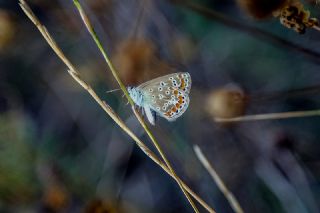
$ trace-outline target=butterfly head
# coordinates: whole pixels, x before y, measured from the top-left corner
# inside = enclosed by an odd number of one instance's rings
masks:
[[[130,87],[127,87],[128,92],[130,96],[135,103],[135,104],[139,106],[143,106],[143,97],[142,93],[137,87],[133,87],[129,86]]]

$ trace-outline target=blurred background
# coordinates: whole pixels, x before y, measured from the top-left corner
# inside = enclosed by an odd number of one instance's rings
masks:
[[[245,122],[224,125],[214,122],[214,117],[231,117],[251,114],[320,109],[320,32],[309,28],[304,35],[280,25],[279,19],[272,17],[273,8],[256,18],[254,9],[247,7],[246,1],[220,0],[193,0],[191,5],[185,1],[125,0],[83,0],[82,4],[89,15],[97,32],[126,85],[136,86],[155,77],[178,71],[190,72],[192,78],[191,101],[188,110],[174,123],[160,118],[152,129],[177,173],[192,189],[219,213],[233,212],[226,199],[194,154],[193,145],[198,145],[246,212],[284,212],[297,213],[320,212],[320,117],[313,117]],[[0,212],[164,212],[193,212],[176,183],[134,145],[133,141],[113,122],[93,100],[68,74],[65,66],[52,51],[34,26],[18,6],[18,2],[13,0],[0,0]],[[85,28],[71,0],[27,0],[29,4],[88,83],[119,115],[136,134],[154,150],[128,105],[120,92],[105,93],[118,86]],[[301,1],[314,17],[320,17],[320,5],[315,1]],[[202,213],[206,211],[199,206]]]

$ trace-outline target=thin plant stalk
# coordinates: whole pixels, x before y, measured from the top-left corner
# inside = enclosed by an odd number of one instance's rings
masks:
[[[78,0],[73,0],[74,3],[79,12],[82,19],[86,27],[96,44],[103,56],[112,73],[114,77],[118,83],[121,89],[124,93],[134,112],[141,125],[144,129],[164,161],[169,169],[170,169],[173,175],[177,177],[174,179],[176,179],[179,186],[194,210],[194,211],[198,213],[199,211],[189,195],[186,191],[181,183],[178,178],[175,172],[167,158],[164,153],[158,142],[144,121],[135,110],[135,105],[128,92],[125,86],[121,80],[117,72],[108,56],[108,55],[105,50],[89,19]]]
[[[212,178],[215,182],[220,190],[224,195],[228,201],[232,208],[236,213],[245,213],[237,200],[233,194],[228,189],[225,185],[221,178],[219,176],[200,149],[199,146],[195,145],[194,147],[194,151],[195,151],[197,157],[202,164],[211,176]]]
[[[242,116],[231,118],[214,118],[215,122],[225,123],[236,122],[248,121],[267,120],[286,119],[290,118],[307,117],[316,116],[320,116],[320,109],[315,109],[317,110],[301,111],[286,112],[274,113],[260,114],[252,115]]]
[[[215,213],[215,211],[183,182],[179,177],[174,176],[171,171],[151,150],[131,131],[121,119],[106,102],[102,101],[89,84],[86,83],[81,77],[79,73],[74,66],[66,57],[62,51],[58,46],[47,30],[40,22],[34,14],[31,9],[24,0],[19,0],[20,2],[19,4],[23,11],[38,29],[47,42],[60,59],[63,61],[68,68],[68,72],[78,84],[80,84],[93,98],[100,106],[115,122],[119,127],[131,137],[142,151],[152,160],[157,164],[174,179],[178,179],[189,194],[196,200],[209,212]]]
[[[320,27],[315,25],[314,27],[313,25],[313,29],[318,30],[316,31],[320,31]]]

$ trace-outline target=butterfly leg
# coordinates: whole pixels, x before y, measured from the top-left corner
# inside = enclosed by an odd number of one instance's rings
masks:
[[[151,109],[148,105],[145,105],[144,108],[144,110],[146,114],[146,116],[149,122],[153,125],[155,125],[155,117]]]
[[[152,114],[154,118],[155,123],[157,120],[157,115],[155,111],[151,110]]]

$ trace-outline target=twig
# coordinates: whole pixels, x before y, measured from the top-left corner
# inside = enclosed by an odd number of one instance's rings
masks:
[[[31,9],[24,0],[18,0],[20,1],[19,5],[28,17],[38,29],[47,42],[57,55],[65,64],[68,68],[68,73],[72,76],[74,80],[82,86],[94,99],[109,116],[115,121],[117,125],[131,137],[143,152],[173,178],[177,181],[181,182],[182,185],[186,191],[206,209],[210,212],[215,213],[215,211],[204,201],[183,182],[179,177],[173,175],[171,171],[151,150],[132,132],[107,103],[101,100],[91,87],[90,85],[83,81],[80,75],[73,65],[66,57],[62,51],[58,46],[47,30],[40,22],[34,14]]]
[[[218,122],[224,123],[231,122],[250,121],[263,120],[285,119],[289,118],[306,117],[316,116],[320,116],[320,111],[318,108],[317,110],[301,111],[288,112],[276,113],[260,114],[243,116],[231,118],[214,118],[215,121]]]
[[[143,119],[140,115],[135,108],[135,106],[132,106],[132,109],[135,115],[140,123],[147,133],[149,137],[158,151],[162,158],[165,162],[167,166],[176,180],[184,194],[193,208],[195,212],[199,212],[199,211],[188,194],[175,172],[171,166],[169,162],[163,152],[162,149],[149,129]]]
[[[313,25],[313,29],[318,30],[316,31],[320,31],[320,27],[315,25],[314,27]]]
[[[159,144],[146,124],[142,118],[136,113],[135,108],[134,110],[135,105],[128,92],[125,86],[121,80],[118,74],[108,56],[102,45],[102,44],[92,25],[89,20],[88,16],[87,16],[82,8],[82,7],[78,0],[73,0],[74,3],[79,12],[82,19],[87,29],[94,40],[96,44],[103,56],[112,73],[114,77],[118,83],[122,91],[123,91],[131,106],[140,123],[145,130],[149,137],[168,167],[176,178],[177,182],[187,199],[191,205],[195,212],[199,212],[197,208],[193,202],[191,198],[186,191],[179,180],[175,172],[167,158],[161,148]]]
[[[209,173],[217,185],[220,190],[224,195],[230,204],[233,210],[237,213],[244,213],[244,212],[236,198],[234,196],[227,188],[217,173],[214,169],[210,164],[206,157],[204,155],[199,147],[200,146],[194,145],[194,147],[193,147],[197,157],[202,164]]]

